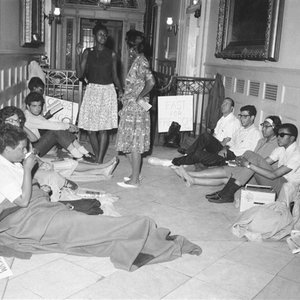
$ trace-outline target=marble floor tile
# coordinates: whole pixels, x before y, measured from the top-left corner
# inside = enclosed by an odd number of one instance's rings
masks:
[[[204,282],[194,278],[188,281],[170,293],[162,299],[201,299],[205,300],[212,299],[229,300],[248,299],[242,296],[232,293],[231,291],[223,289],[218,287],[214,284]]]
[[[15,277],[32,270],[39,268],[39,267],[49,263],[50,262],[57,260],[64,257],[65,255],[66,254],[54,253],[48,253],[46,254],[34,254],[29,260],[16,258],[15,259],[11,268]]]
[[[297,300],[299,299],[300,291],[300,284],[293,281],[292,281],[276,276],[254,299],[256,300],[260,299],[265,300],[263,299],[282,300]]]
[[[113,286],[121,291],[111,290],[114,298],[121,294],[119,292],[127,290],[127,293],[132,294],[139,295],[138,299],[160,299],[188,280],[188,276],[166,268],[161,265],[149,265],[137,270],[137,271],[130,273],[123,271],[116,272],[97,283],[97,287],[94,286],[93,289],[107,291],[108,288]],[[87,289],[76,296],[81,296],[85,298],[86,293],[89,294],[89,289]]]
[[[51,262],[36,269],[28,272],[22,276],[19,276],[9,282],[9,286],[11,283],[15,286],[19,286],[29,290],[33,293],[43,298],[48,298],[63,299],[100,280],[102,277],[81,267],[64,260],[65,259],[60,259]]]
[[[220,259],[214,264],[204,270],[197,275],[196,278],[203,281],[213,284],[224,289],[229,290],[236,294],[243,296],[246,298],[250,299],[256,295],[266,285],[272,280],[274,276],[270,274],[251,267],[246,266],[239,263],[234,262],[224,259]]]
[[[283,269],[282,268],[278,274],[278,276],[288,279],[292,281],[298,282],[300,285],[300,257],[298,256],[299,257],[295,256]]]
[[[26,299],[43,299],[43,297],[33,292],[29,289],[20,284],[18,280],[11,280],[7,286],[6,290],[5,291],[5,296],[0,298],[3,299],[19,299],[17,300]]]
[[[265,272],[270,273],[274,275],[276,274],[285,266],[292,260],[292,258],[289,253],[285,254],[275,250],[267,248],[262,248],[258,243],[252,242],[243,243],[243,244],[223,257],[226,259],[259,269]]]
[[[106,277],[119,270],[113,266],[113,265],[108,257],[85,257],[81,256],[65,255],[64,259],[82,267],[83,268],[95,273],[104,277]]]
[[[220,258],[233,249],[239,246],[242,242],[222,241],[215,241],[217,242],[212,241],[206,242],[208,241],[200,241],[192,241],[201,247],[202,251],[200,256],[187,255],[183,255],[182,258],[172,261],[163,263],[162,265],[171,269],[176,270],[176,271],[192,277],[198,274],[203,270],[207,268],[216,262]]]

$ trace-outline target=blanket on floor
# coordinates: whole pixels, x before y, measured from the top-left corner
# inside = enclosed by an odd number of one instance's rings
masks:
[[[0,246],[4,245],[16,251],[35,253],[48,252],[56,252],[77,255],[107,257],[109,256],[115,267],[131,271],[147,263],[154,263],[172,260],[179,257],[184,253],[200,255],[202,249],[181,236],[170,236],[170,230],[163,228],[158,228],[153,220],[147,217],[135,216],[112,217],[99,215],[90,215],[70,210],[64,204],[48,202],[48,195],[37,187],[33,187],[32,199],[27,207],[18,209],[5,217],[0,223]]]

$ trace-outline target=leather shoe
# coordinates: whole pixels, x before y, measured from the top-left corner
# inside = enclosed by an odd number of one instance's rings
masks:
[[[234,202],[234,199],[223,197],[222,197],[217,193],[215,197],[211,198],[208,199],[209,202],[216,203],[230,203]]]
[[[177,150],[179,153],[184,155],[185,153],[186,155],[186,149],[184,148],[179,147]]]
[[[84,161],[92,163],[95,163],[96,162],[96,158],[94,154],[90,153],[89,153],[85,155],[82,156],[84,157],[82,157]]]
[[[216,192],[209,194],[205,195],[205,196],[207,199],[214,198],[216,195],[217,197],[218,192]]]

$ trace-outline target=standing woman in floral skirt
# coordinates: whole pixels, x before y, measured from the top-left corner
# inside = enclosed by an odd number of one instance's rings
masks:
[[[135,30],[130,30],[126,36],[126,40],[129,50],[129,55],[133,62],[127,75],[125,83],[125,91],[122,99],[123,107],[120,113],[120,121],[118,130],[116,146],[118,151],[125,153],[129,160],[131,167],[131,173],[128,178],[124,178],[124,182],[119,182],[118,185],[127,188],[135,188],[139,186],[140,182],[140,175],[142,158],[142,154],[150,149],[150,114],[146,107],[149,100],[149,93],[153,88],[155,81],[149,66],[149,62],[144,55],[145,47],[145,39],[143,33]]]
[[[94,26],[93,32],[95,36],[95,46],[92,48],[86,48],[82,54],[82,44],[77,44],[76,49],[77,53],[76,68],[77,77],[81,78],[85,77],[88,82],[80,109],[78,127],[88,131],[91,144],[98,163],[102,164],[108,145],[108,133],[107,131],[117,127],[117,95],[115,89],[115,85],[119,90],[119,96],[122,96],[123,90],[117,75],[117,56],[115,52],[106,47],[108,32],[106,27],[100,23]]]

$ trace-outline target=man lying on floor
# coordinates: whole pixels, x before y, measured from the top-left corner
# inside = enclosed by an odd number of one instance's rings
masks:
[[[147,217],[132,216],[116,217],[88,215],[71,210],[63,204],[50,202],[48,194],[41,190],[32,180],[31,171],[37,161],[35,155],[31,154],[25,159],[27,140],[26,132],[19,128],[6,124],[0,127],[0,246],[10,247],[14,251],[35,253],[46,252],[57,252],[78,255],[105,257],[109,256],[115,267],[131,271],[135,270],[143,265],[172,260],[179,257],[184,253],[200,255],[202,249],[181,236],[171,236],[169,230],[157,227],[154,221]]]

